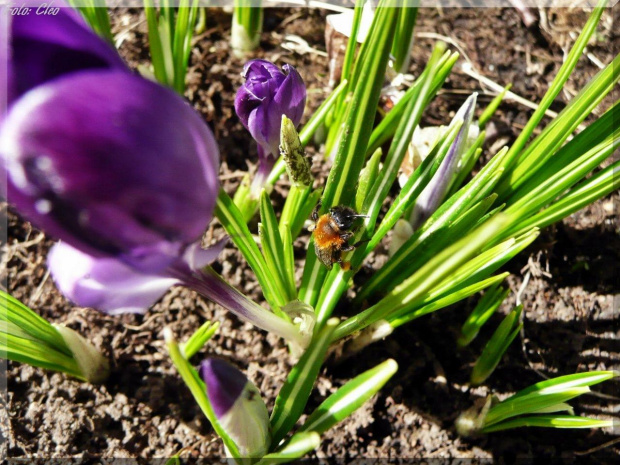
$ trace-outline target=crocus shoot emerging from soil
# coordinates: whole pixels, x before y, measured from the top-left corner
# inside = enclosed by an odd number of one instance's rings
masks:
[[[173,284],[188,285],[253,324],[299,343],[299,333],[293,325],[259,306],[228,285],[210,268],[200,270],[215,259],[223,243],[205,251],[200,246],[201,237],[211,219],[219,189],[218,172],[219,152],[211,131],[192,108],[171,90],[131,73],[107,43],[90,31],[75,11],[63,7],[57,16],[41,15],[13,16],[11,46],[13,54],[8,66],[9,110],[0,130],[0,151],[6,173],[8,199],[32,222],[63,242],[54,247],[49,258],[50,271],[61,290],[78,305],[95,307],[108,312],[144,312]]]
[[[200,369],[200,374],[205,384],[209,401],[219,424],[236,445],[242,457],[262,457],[268,450],[270,444],[269,417],[267,409],[257,388],[236,368],[222,360],[213,357],[202,362]]]

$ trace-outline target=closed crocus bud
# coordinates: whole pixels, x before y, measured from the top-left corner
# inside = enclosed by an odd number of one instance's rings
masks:
[[[210,358],[202,362],[200,369],[200,374],[205,383],[208,397],[218,422],[224,431],[236,445],[241,457],[257,458],[263,456],[268,450],[270,443],[269,420],[267,409],[258,390],[239,370],[222,360]]]
[[[468,147],[468,140],[470,145],[472,138],[469,134],[472,123],[478,93],[473,93],[465,102],[458,111],[453,119],[452,125],[459,121],[463,123],[439,168],[433,177],[417,199],[409,220],[413,230],[415,230],[428,219],[441,203],[447,194],[454,180],[462,158]],[[473,131],[477,134],[478,129],[476,127]],[[478,135],[472,135],[474,140]]]
[[[281,71],[275,64],[265,60],[257,59],[245,64],[242,74],[246,81],[238,90],[235,101],[235,110],[242,123],[259,145],[260,164],[270,169],[278,156],[279,150],[281,121],[283,115],[287,116],[295,126],[299,125],[303,114],[306,98],[306,90],[304,82],[298,72],[291,65],[284,65]]]

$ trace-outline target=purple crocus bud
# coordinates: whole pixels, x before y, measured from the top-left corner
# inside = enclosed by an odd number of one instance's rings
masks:
[[[478,93],[473,93],[465,102],[453,118],[452,125],[456,122],[462,122],[462,125],[457,134],[444,159],[431,180],[419,196],[410,217],[410,224],[415,231],[422,223],[428,219],[441,203],[449,190],[459,167],[462,157],[466,151],[469,138],[470,126],[472,126],[472,121]]]
[[[262,457],[268,450],[270,443],[269,418],[266,406],[258,390],[241,372],[231,365],[220,359],[211,358],[202,362],[200,369],[200,374],[205,383],[208,397],[218,422],[224,431],[236,445],[241,457],[254,458]]]
[[[281,70],[274,64],[265,60],[257,59],[249,61],[245,64],[242,75],[247,81],[237,91],[235,102],[235,110],[243,125],[257,142],[261,166],[259,170],[268,172],[277,158],[279,151],[281,120],[284,114],[297,126],[300,122],[303,114],[306,98],[306,88],[300,75],[292,66],[285,64]]]

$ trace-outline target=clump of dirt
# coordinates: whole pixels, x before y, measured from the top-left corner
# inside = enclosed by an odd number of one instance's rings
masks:
[[[352,460],[358,458],[493,458],[508,464],[522,458],[543,457],[553,461],[586,457],[599,463],[619,452],[608,431],[518,430],[472,439],[458,438],[452,425],[457,415],[493,391],[502,397],[544,378],[581,371],[618,368],[618,328],[612,300],[618,291],[617,270],[619,245],[615,193],[543,232],[533,245],[508,265],[513,296],[519,289],[527,272],[531,277],[521,296],[526,308],[524,331],[485,386],[471,390],[467,385],[472,364],[502,317],[514,304],[514,297],[504,304],[471,347],[458,352],[455,342],[461,323],[475,304],[474,299],[416,321],[343,363],[330,363],[323,369],[308,408],[314,407],[350,378],[388,358],[395,358],[401,369],[379,394],[351,417],[325,434],[315,458]],[[195,358],[196,363],[206,355],[223,357],[243,369],[258,387],[270,408],[291,367],[283,341],[241,322],[190,290],[174,288],[145,315],[108,316],[94,310],[74,307],[55,289],[44,262],[52,241],[8,209],[8,239],[2,272],[9,292],[49,320],[69,325],[101,348],[112,361],[112,375],[104,385],[94,386],[17,363],[8,362],[6,407],[9,416],[2,433],[7,439],[7,457],[143,458],[162,457],[223,457],[224,449],[169,360],[162,342],[162,329],[169,325],[180,340],[186,338],[206,320],[220,321],[220,331]],[[582,9],[538,9],[539,23],[527,29],[514,9],[423,9],[419,11],[411,73],[420,74],[436,40],[443,39],[479,72],[502,85],[512,82],[514,93],[538,103],[563,62],[564,55],[588,16]],[[230,53],[230,16],[217,9],[209,9],[207,29],[196,38],[189,69],[187,99],[200,111],[213,130],[222,150],[221,178],[226,191],[233,193],[247,169],[255,169],[256,146],[234,115],[233,104],[243,62]],[[260,48],[254,56],[296,66],[308,86],[307,116],[312,113],[329,92],[323,36],[326,11],[306,9],[268,9]],[[611,27],[619,14],[618,9],[606,11],[596,37],[551,109],[558,111],[598,70],[598,62],[609,63],[619,48]],[[133,68],[149,64],[144,16],[140,9],[116,9],[112,15],[115,31],[125,34],[120,51]],[[423,125],[446,124],[472,90],[480,90],[480,83],[460,71],[458,64],[443,89],[423,117]],[[258,302],[264,300],[250,269],[237,251],[230,245],[219,258],[218,269],[228,281]],[[511,143],[531,115],[531,109],[506,100],[493,119],[496,139]],[[578,399],[577,414],[618,418],[614,383],[595,388],[600,394]],[[304,55],[283,47],[289,33],[302,37],[311,47]],[[319,185],[330,168],[318,149],[310,148]],[[277,186],[272,199],[279,208],[288,189],[285,181]],[[302,261],[308,235],[295,242],[296,257]],[[604,108],[617,99],[617,92],[604,101]],[[493,97],[481,94],[481,107]],[[491,139],[485,157],[490,156]]]

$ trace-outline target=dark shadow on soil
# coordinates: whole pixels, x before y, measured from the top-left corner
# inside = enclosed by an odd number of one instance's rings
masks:
[[[588,325],[587,321],[551,321],[544,323],[525,321],[526,347],[530,357],[539,357],[547,363],[545,369],[534,370],[525,359],[521,347],[521,339],[517,338],[496,370],[485,383],[493,391],[467,388],[471,368],[491,332],[502,321],[502,315],[494,315],[471,346],[459,351],[455,343],[463,308],[455,306],[400,328],[386,340],[368,347],[353,358],[328,367],[328,376],[336,378],[348,378],[389,358],[394,358],[399,364],[399,371],[383,390],[382,396],[391,395],[394,403],[402,403],[419,416],[456,436],[453,424],[457,416],[491,392],[503,398],[512,393],[546,379],[541,376],[553,377],[604,367],[618,366],[620,359],[617,341],[601,339],[592,329],[584,336],[584,327]],[[520,459],[543,459],[564,460],[609,441],[609,436],[600,431],[576,431],[524,428],[505,432],[493,433],[481,438],[461,439],[463,446],[470,447],[476,446],[491,451],[497,463],[513,463]],[[594,394],[582,396],[570,402],[578,415],[605,415],[620,422],[620,413],[610,411],[609,406],[617,403],[620,395],[618,382],[611,381],[592,387],[593,391],[616,398],[600,398]],[[389,437],[393,432],[394,424],[380,419],[386,415],[376,411],[376,421],[360,434],[372,437]],[[604,449],[587,455],[589,460],[607,460],[616,454],[613,449]],[[603,331],[617,325],[616,320],[598,320],[597,324]],[[595,348],[600,352],[598,356],[588,355],[588,351]],[[544,346],[532,341],[544,341]],[[376,406],[385,404],[379,399]]]
[[[553,249],[552,257],[557,270],[555,274],[557,284],[563,286],[583,286],[584,290],[591,292],[620,294],[620,276],[619,272],[620,254],[620,237],[617,232],[608,227],[594,226],[587,229],[576,228],[563,224],[557,228],[557,244]]]

